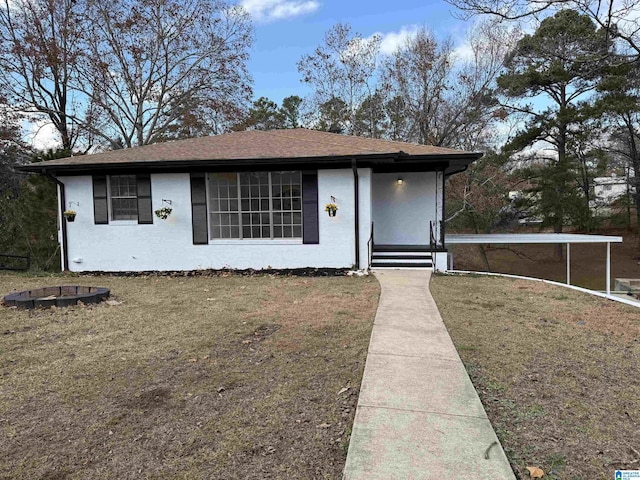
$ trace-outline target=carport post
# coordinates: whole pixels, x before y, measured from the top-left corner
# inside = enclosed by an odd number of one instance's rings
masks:
[[[610,254],[610,242],[607,242],[607,246],[606,267],[606,291],[607,295],[610,295],[611,291],[610,286],[611,269]]]
[[[569,286],[570,284],[570,243],[567,243],[566,246],[567,265],[566,282]]]

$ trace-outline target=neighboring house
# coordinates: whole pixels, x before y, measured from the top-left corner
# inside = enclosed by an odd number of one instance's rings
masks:
[[[510,204],[505,208],[505,212],[510,216],[517,219],[518,225],[530,226],[541,225],[544,221],[533,214],[531,210],[532,205],[536,199],[540,197],[539,193],[534,193],[521,190],[508,191],[508,197]]]
[[[623,197],[627,194],[628,187],[626,178],[613,175],[606,177],[597,177],[593,179],[594,193],[594,203],[593,207],[604,206],[610,206],[617,200]]]
[[[481,154],[428,146],[358,137],[301,129],[264,131],[248,131],[165,143],[43,162],[22,167],[27,171],[49,175],[58,182],[60,215],[64,209],[77,211],[75,220],[62,220],[60,236],[64,271],[161,271],[202,269],[367,268],[372,258],[378,264],[419,264],[426,267],[433,260],[439,269],[446,269],[443,223],[445,177],[465,170]],[[173,209],[165,220],[153,213],[164,207]],[[324,207],[332,202],[338,206],[337,214],[331,217]]]

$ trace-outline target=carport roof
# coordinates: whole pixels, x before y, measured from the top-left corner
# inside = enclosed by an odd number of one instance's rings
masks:
[[[498,233],[496,234],[453,234],[445,236],[445,244],[550,244],[583,243],[619,243],[623,242],[623,238],[619,236],[591,235],[584,234],[546,233],[518,234],[508,234]]]

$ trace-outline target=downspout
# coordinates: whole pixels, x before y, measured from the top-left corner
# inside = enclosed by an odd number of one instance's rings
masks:
[[[442,174],[442,217],[440,226],[441,244],[443,249],[446,249],[445,240],[445,229],[446,207],[446,181],[445,172],[443,169]]]
[[[67,226],[64,217],[63,213],[66,206],[65,189],[64,183],[60,181],[55,177],[43,170],[42,174],[50,179],[58,185],[60,193],[59,213],[58,213],[60,220],[62,235],[62,249],[63,271],[68,271],[68,261],[67,238]]]
[[[356,159],[352,159],[352,167],[354,179],[354,191],[355,213],[355,223],[354,227],[355,237],[355,268],[358,269],[360,268],[360,249],[359,242],[360,238],[359,229],[359,178],[357,168],[357,164]]]

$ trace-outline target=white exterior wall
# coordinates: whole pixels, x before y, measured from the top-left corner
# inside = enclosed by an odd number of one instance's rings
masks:
[[[442,171],[436,173],[436,193],[435,197],[436,209],[436,215],[434,219],[434,234],[437,244],[440,245],[441,235],[441,226],[440,221],[444,219],[444,197],[446,177]],[[445,267],[444,272],[446,269],[446,262],[444,263]]]
[[[621,177],[598,177],[593,180],[594,188],[594,192],[595,200],[597,205],[609,205],[619,198],[627,194],[627,183],[625,178]]]
[[[434,271],[443,272],[448,271],[448,252],[435,252],[433,260]]]
[[[95,225],[93,214],[92,180],[90,176],[60,177],[65,186],[67,209],[71,201],[78,214],[75,221],[67,224],[67,234],[69,269],[73,271],[151,271],[213,269],[230,268],[234,269],[297,268],[313,267],[324,268],[350,268],[355,262],[355,248],[354,229],[355,218],[353,173],[351,169],[318,170],[319,245],[304,245],[301,240],[213,240],[207,245],[193,245],[192,238],[190,179],[188,173],[151,174],[152,210],[162,208],[162,199],[171,200],[173,211],[166,221],[155,217],[152,225],[140,225],[136,222],[112,221],[106,225]],[[367,243],[371,218],[371,169],[359,169],[361,242],[360,247],[361,267],[367,264]],[[336,217],[329,217],[323,208],[334,196],[339,209]]]
[[[368,243],[371,233],[372,211],[372,170],[369,168],[358,169],[359,183],[359,200],[360,206],[359,217],[360,252],[359,254],[360,260],[359,269],[367,269],[369,265],[368,259],[369,255],[368,248]]]
[[[375,226],[375,244],[381,244],[400,245],[429,244],[429,222],[441,218],[442,201],[436,200],[438,191],[442,193],[442,187],[437,188],[437,175],[442,183],[442,175],[435,172],[411,172],[409,173],[373,173],[372,209],[373,219]],[[397,183],[398,177],[403,179],[402,186]]]

